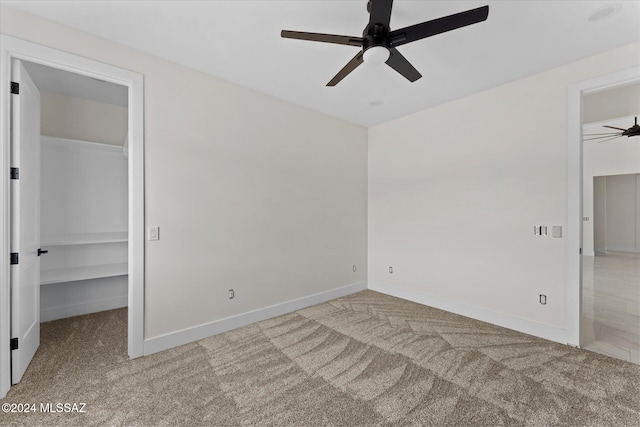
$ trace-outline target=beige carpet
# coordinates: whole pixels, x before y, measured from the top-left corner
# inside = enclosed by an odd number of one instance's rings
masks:
[[[285,315],[154,355],[130,361],[126,357],[126,309],[116,310],[42,324],[42,344],[23,380],[1,403],[86,402],[86,414],[0,414],[1,425],[277,425],[313,426],[324,425],[556,425],[640,426],[640,366],[561,345],[370,291],[364,292]]]

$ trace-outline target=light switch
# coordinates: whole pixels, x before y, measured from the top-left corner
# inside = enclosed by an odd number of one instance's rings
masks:
[[[562,236],[562,226],[553,226],[552,229],[552,236],[555,238],[561,238]]]
[[[534,225],[534,235],[539,236],[547,236],[547,226],[540,225],[536,225],[535,227]]]
[[[148,230],[148,240],[151,241],[155,241],[159,240],[159,227],[149,227]]]

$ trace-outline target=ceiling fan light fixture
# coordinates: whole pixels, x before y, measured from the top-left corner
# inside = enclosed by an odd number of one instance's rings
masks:
[[[385,63],[389,59],[390,55],[390,50],[383,46],[373,46],[364,51],[363,56],[363,61],[368,64],[375,65],[379,65]]]

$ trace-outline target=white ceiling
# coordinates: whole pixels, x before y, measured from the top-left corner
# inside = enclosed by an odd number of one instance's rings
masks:
[[[46,66],[26,61],[24,61],[24,65],[32,79],[40,91],[45,91],[59,93],[64,95],[82,98],[123,107],[127,107],[128,103],[128,91],[127,87],[93,78]]]
[[[393,7],[391,30],[488,4],[490,8],[488,21],[398,47],[398,50],[422,73],[423,78],[412,84],[387,66],[361,66],[334,88],[324,86],[357,52],[357,47],[284,39],[280,38],[281,29],[360,36],[368,20],[366,0],[206,1],[2,1],[5,4],[170,60],[268,94],[366,126],[374,125],[640,40],[640,1],[519,1],[418,1],[396,0]],[[619,5],[618,13],[592,23],[589,18],[600,9],[611,4]]]

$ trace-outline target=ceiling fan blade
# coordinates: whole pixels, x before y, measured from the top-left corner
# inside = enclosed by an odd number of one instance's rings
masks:
[[[605,142],[615,139],[622,137],[621,134],[620,136],[616,136],[612,138],[602,140],[597,142],[598,144],[604,142]]]
[[[316,33],[281,30],[281,37],[284,38],[312,41],[348,45],[362,47],[363,39],[359,37],[354,37],[339,35]]]
[[[421,39],[484,21],[487,19],[489,10],[489,5],[436,19],[400,29],[390,32],[391,47],[395,47]]]
[[[614,129],[622,131],[626,131],[627,129],[620,128],[611,126],[604,125],[603,127]]]
[[[585,140],[589,140],[586,138],[592,139],[603,138],[617,136],[622,136],[622,134],[620,133],[612,133],[610,134],[595,134],[583,135],[583,137]]]
[[[337,84],[356,68],[363,63],[363,53],[361,50],[356,56],[351,59],[327,84],[326,86],[334,86]]]
[[[624,135],[616,134],[614,135],[603,136],[588,138],[584,138],[583,140],[584,142],[591,141],[603,140],[609,138],[615,138],[623,136]]]
[[[388,65],[406,78],[411,82],[415,81],[422,77],[422,76],[397,49],[391,47],[390,52],[390,56],[386,63]]]
[[[385,28],[389,28],[393,0],[370,0],[369,6],[370,16],[369,25],[382,24]]]

